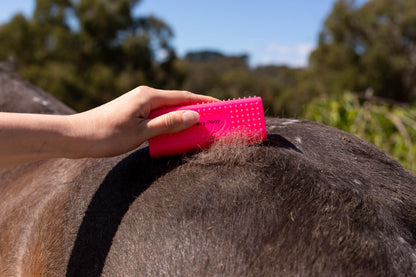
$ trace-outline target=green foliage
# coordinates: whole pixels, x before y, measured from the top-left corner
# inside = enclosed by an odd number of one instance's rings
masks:
[[[268,115],[297,116],[302,113],[307,103],[322,94],[335,94],[348,90],[360,94],[369,89],[376,95],[402,102],[410,103],[416,100],[416,0],[370,0],[361,6],[356,5],[354,0],[337,0],[332,11],[326,20],[319,37],[318,46],[311,54],[309,67],[301,69],[294,69],[281,66],[261,67],[257,69],[251,69],[247,66],[233,65],[228,57],[206,51],[190,54],[194,62],[185,64],[189,74],[185,81],[185,89],[207,93],[221,98],[236,97],[255,94],[263,97]]]
[[[266,114],[270,116],[296,116],[334,126],[359,136],[377,145],[395,157],[410,169],[416,172],[416,107],[404,108],[361,101],[357,95],[371,88],[375,95],[408,103],[416,102],[416,0],[370,0],[358,7],[353,0],[338,0],[323,26],[316,50],[311,54],[309,67],[296,69],[283,66],[265,66],[250,68],[247,63],[248,55],[229,56],[213,51],[190,52],[184,59],[177,59],[174,50],[170,44],[174,32],[162,21],[155,17],[133,17],[132,10],[141,0],[37,0],[34,14],[29,19],[18,13],[9,23],[0,26],[0,60],[13,58],[20,74],[79,111],[99,105],[141,84],[168,89],[185,89],[195,92],[208,94],[223,99],[254,95],[262,96]],[[344,91],[354,91],[355,93],[338,94]],[[165,59],[156,59],[162,55]]]
[[[141,1],[137,0],[78,0],[37,0],[34,15],[30,19],[18,14],[7,24],[0,26],[0,60],[12,57],[21,75],[54,95],[77,110],[84,110],[105,102],[141,84],[145,84],[158,87],[174,86],[179,87],[184,78],[182,72],[176,70],[174,61],[176,57],[170,44],[172,30],[162,21],[153,16],[136,18],[132,14],[132,9]],[[164,52],[166,57],[163,62],[158,61],[155,56]]]
[[[235,98],[254,95],[261,96],[265,107],[266,113],[270,116],[285,114],[294,114],[298,107],[305,103],[304,98],[300,97],[293,99],[289,95],[293,87],[297,84],[305,69],[294,69],[284,66],[264,66],[252,69],[247,65],[247,55],[235,56],[226,56],[220,53],[211,51],[202,51],[188,54],[186,59],[180,63],[186,72],[186,78],[184,84],[184,89],[197,92],[208,94],[221,99]]]
[[[416,99],[416,61],[415,57],[416,37],[416,0],[370,0],[360,7],[356,6],[354,0],[339,0],[335,4],[331,13],[326,20],[319,38],[319,44],[316,50],[310,55],[310,64],[317,78],[319,78],[326,93],[348,90],[355,91],[362,91],[370,87],[374,90],[376,95],[400,101],[412,101]]]
[[[416,173],[416,105],[409,107],[402,107],[373,103],[366,101],[362,101],[355,95],[351,93],[345,93],[340,95],[331,97],[323,96],[312,101],[306,108],[304,116],[306,119],[330,125],[356,135],[376,145],[394,157],[406,167]]]

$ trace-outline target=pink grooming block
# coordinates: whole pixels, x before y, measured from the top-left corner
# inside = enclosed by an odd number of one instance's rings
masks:
[[[157,110],[150,113],[149,118],[153,118],[169,112],[181,110],[192,110],[199,113],[200,118],[197,124],[179,133],[162,135],[149,139],[149,149],[151,157],[171,156],[187,152],[191,152],[210,147],[213,142],[231,137],[241,138],[244,143],[249,144],[260,143],[265,140],[267,136],[262,101],[261,97],[250,97],[248,98],[229,100],[168,108]]]

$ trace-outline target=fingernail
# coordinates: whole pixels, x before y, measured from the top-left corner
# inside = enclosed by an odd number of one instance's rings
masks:
[[[187,111],[182,114],[183,123],[186,124],[190,124],[188,125],[195,124],[199,119],[199,114],[197,112],[193,111]]]

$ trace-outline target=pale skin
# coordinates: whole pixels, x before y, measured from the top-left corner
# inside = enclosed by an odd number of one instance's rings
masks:
[[[49,115],[14,113],[0,113],[0,169],[29,162],[53,158],[63,158],[108,157],[123,154],[136,148],[151,137],[166,133],[175,133],[190,127],[197,123],[199,119],[199,113],[192,111],[177,111],[166,114],[153,119],[147,119],[150,111],[166,106],[175,106],[205,102],[219,101],[214,98],[185,91],[173,91],[160,90],[144,86],[140,86],[103,105],[85,112],[71,115]]]

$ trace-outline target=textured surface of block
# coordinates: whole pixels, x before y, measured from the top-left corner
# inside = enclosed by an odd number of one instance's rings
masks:
[[[265,140],[267,136],[262,100],[260,97],[251,97],[247,98],[230,100],[169,108],[153,111],[148,118],[153,118],[169,112],[180,110],[190,110],[197,111],[200,115],[200,121],[194,126],[181,132],[174,134],[167,134],[155,137],[149,140],[150,155],[153,157],[177,155],[183,153],[195,151],[209,147],[213,143],[220,140],[231,142],[236,141],[248,144],[252,144],[261,142]]]

